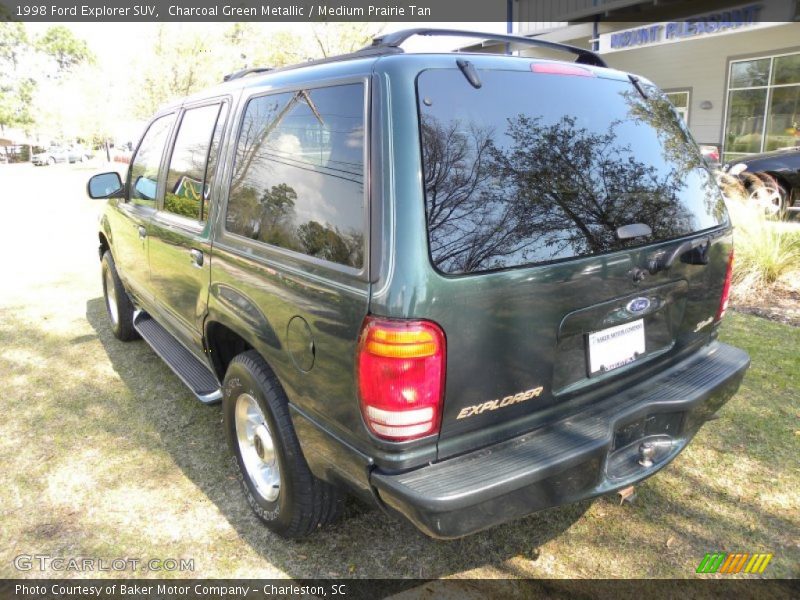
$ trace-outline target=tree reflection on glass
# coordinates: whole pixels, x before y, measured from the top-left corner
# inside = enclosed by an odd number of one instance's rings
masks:
[[[255,97],[248,102],[237,144],[226,217],[227,231],[276,246],[354,267],[363,265],[364,187],[363,163],[364,117],[364,89],[362,84],[348,84]]]
[[[666,98],[660,95],[645,99],[632,88],[613,93],[618,108],[613,119],[589,119],[581,115],[520,113],[505,116],[503,129],[495,125],[502,119],[481,116],[468,119],[422,113],[422,123],[425,192],[431,256],[439,269],[449,273],[467,273],[608,252],[658,240],[673,239],[716,224],[724,217],[724,208],[693,143]],[[644,223],[653,230],[648,239],[619,240],[616,229],[632,223]],[[504,110],[493,106],[495,114]]]

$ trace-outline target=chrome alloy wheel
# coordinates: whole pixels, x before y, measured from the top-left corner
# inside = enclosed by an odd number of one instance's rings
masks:
[[[110,267],[106,266],[104,277],[105,290],[106,294],[106,303],[109,315],[112,321],[113,325],[117,326],[119,317],[116,294],[116,290],[112,273]]]
[[[783,202],[783,198],[779,190],[770,186],[765,186],[752,192],[750,196],[751,201],[762,207],[766,216],[771,217],[778,217],[781,213]]]
[[[271,434],[266,420],[261,408],[255,398],[249,394],[245,393],[238,396],[235,406],[235,422],[237,441],[243,464],[248,477],[262,497],[269,502],[273,502],[277,499],[280,492],[280,469],[276,452]]]

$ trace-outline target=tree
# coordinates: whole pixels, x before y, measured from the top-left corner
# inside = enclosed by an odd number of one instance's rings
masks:
[[[649,224],[656,239],[672,239],[687,232],[692,215],[677,197],[686,186],[682,164],[666,163],[663,169],[639,160],[633,150],[619,138],[620,121],[611,122],[605,130],[582,126],[574,116],[564,116],[556,122],[545,122],[541,116],[520,115],[507,119],[507,129],[502,133],[453,120],[443,122],[427,114],[422,121],[426,200],[431,253],[437,266],[449,272],[473,272],[527,262],[606,252],[624,247],[628,242],[617,238],[616,231],[622,225],[639,222]]]
[[[275,68],[298,63],[308,60],[312,55],[302,37],[293,31],[289,30],[274,31],[267,33],[261,24],[257,25],[253,23],[234,23],[222,35],[231,54],[229,61],[229,73],[243,68],[256,67],[270,67]]]
[[[148,118],[164,103],[200,90],[222,80],[221,75],[215,64],[213,37],[206,35],[192,27],[181,24],[160,24],[156,30],[152,48],[152,53],[142,58],[135,70],[141,74],[137,87],[134,110],[138,117]]]
[[[25,28],[22,23],[0,23],[0,132],[4,132],[6,127],[24,127],[29,125],[34,121],[30,107],[35,87],[35,81],[29,77],[21,74],[19,68],[25,57],[30,51],[30,46]]]
[[[0,63],[5,68],[17,69],[19,65],[22,55],[28,51],[29,47],[29,43],[27,33],[23,23],[17,22],[10,22],[8,23],[0,23]]]
[[[55,61],[58,75],[69,71],[79,64],[93,62],[94,58],[85,41],[77,37],[65,26],[60,25],[49,28],[43,36],[36,41],[36,49]]]
[[[291,222],[294,218],[297,193],[292,187],[285,183],[281,183],[264,191],[259,201],[260,207],[259,238],[286,247],[292,247],[290,233],[292,229]]]
[[[312,220],[298,227],[298,237],[305,252],[309,255],[337,262],[346,262],[349,252],[348,248],[341,238],[334,229],[327,227],[316,221]]]
[[[317,23],[312,26],[312,35],[316,43],[318,51],[322,58],[341,54],[350,53],[370,44],[373,38],[379,35],[385,25],[378,23],[337,22],[335,23]]]

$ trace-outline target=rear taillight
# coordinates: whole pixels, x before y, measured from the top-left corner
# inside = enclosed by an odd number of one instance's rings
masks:
[[[531,71],[535,73],[590,77],[596,77],[595,73],[591,70],[587,68],[567,64],[555,63],[531,63],[530,67]]]
[[[359,341],[357,363],[360,404],[364,420],[370,431],[380,438],[395,441],[415,439],[439,432],[444,384],[446,342],[443,331],[434,322],[394,320],[367,317],[364,322]]]
[[[734,257],[734,252],[732,248],[728,258],[728,262],[726,272],[719,308],[715,320],[718,321],[722,319],[725,314],[728,307],[731,286]]]

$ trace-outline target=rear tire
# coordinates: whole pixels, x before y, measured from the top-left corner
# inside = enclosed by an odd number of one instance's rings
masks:
[[[113,257],[110,251],[106,251],[103,255],[101,265],[104,299],[112,329],[116,338],[122,341],[130,341],[140,337],[133,326],[134,307],[117,273]]]
[[[250,506],[271,531],[285,538],[298,539],[309,535],[319,527],[331,522],[339,515],[343,502],[343,497],[340,491],[312,474],[303,455],[290,418],[287,398],[275,375],[257,352],[250,350],[235,357],[228,367],[223,384],[223,411],[224,425],[236,472]]]
[[[776,178],[767,172],[754,173],[751,187],[750,199],[762,207],[765,216],[772,219],[781,220],[786,218],[787,208],[789,201],[789,194],[786,187]]]
[[[776,189],[779,199],[779,204],[775,216],[778,220],[786,220],[790,211],[786,211],[789,205],[790,197],[790,193],[784,185],[776,181]]]

